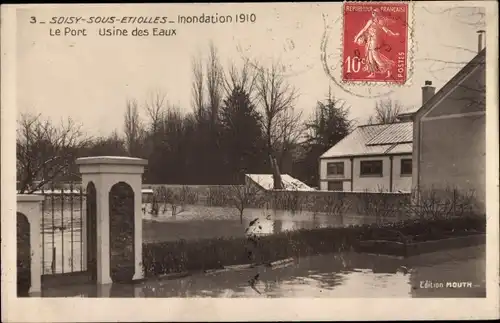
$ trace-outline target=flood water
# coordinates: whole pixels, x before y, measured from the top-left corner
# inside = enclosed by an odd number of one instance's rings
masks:
[[[244,237],[247,228],[254,222],[247,234],[267,235],[288,231],[369,223],[376,221],[374,218],[352,214],[346,214],[342,216],[333,216],[321,213],[305,212],[294,212],[279,210],[257,209],[245,209],[241,223],[238,212],[235,208],[221,207],[210,207],[195,205],[189,205],[177,209],[173,216],[171,209],[162,210],[158,216],[152,216],[148,211],[150,205],[144,204],[143,229],[143,238],[145,243],[155,242],[197,239],[207,239],[223,237]],[[43,274],[58,273],[65,273],[84,270],[84,259],[82,255],[83,243],[81,235],[84,224],[84,212],[79,203],[72,205],[66,203],[63,208],[58,204],[54,209],[48,204],[44,209],[44,214],[42,223],[43,257]],[[397,219],[385,219],[390,222]]]
[[[73,286],[43,291],[43,297],[232,297],[335,297],[348,298],[396,297],[400,298],[417,297],[485,297],[485,246],[451,250],[402,259],[393,257],[353,253],[343,253],[323,255],[296,259],[287,266],[279,268],[260,267],[237,271],[233,270],[211,274],[201,273],[182,278],[167,280],[152,279],[136,285],[124,285],[112,284],[98,287],[94,286]]]

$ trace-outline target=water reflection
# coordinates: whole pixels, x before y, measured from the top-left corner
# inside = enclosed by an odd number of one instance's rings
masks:
[[[261,209],[249,208],[244,210],[243,215],[243,227],[247,227],[253,220],[258,219],[262,227],[262,234],[270,234],[293,230],[360,224],[372,223],[377,220],[373,217],[352,212],[341,215],[331,215],[324,213],[318,213],[307,211],[298,211],[294,212],[285,210]],[[168,222],[183,223],[187,225],[191,222],[201,221],[230,221],[240,225],[240,220],[234,209],[217,207],[185,206],[182,211],[175,218],[168,214],[161,214],[156,217],[146,214],[144,215],[143,219],[156,222]],[[398,219],[389,217],[384,220],[392,223]],[[221,226],[227,223],[221,222]]]
[[[43,291],[43,296],[54,297],[66,297],[70,296],[83,297],[359,297],[485,297],[485,247],[472,247],[404,259],[391,257],[352,253],[332,254],[297,259],[291,266],[275,269],[262,267],[238,271],[229,271],[216,274],[198,274],[176,280],[151,280],[135,285],[111,285],[98,287],[91,286]],[[442,282],[451,281],[470,281],[475,287],[458,289],[445,288],[439,289],[421,288],[424,281]],[[250,281],[255,275],[259,275],[252,289]]]
[[[309,229],[331,227],[338,227],[351,225],[375,223],[376,219],[368,216],[361,216],[353,213],[340,216],[335,216],[304,211],[294,213],[289,211],[277,210],[260,210],[250,209],[246,210],[244,222],[245,227],[249,227],[253,223],[249,231],[255,234],[265,235],[274,234],[286,231],[291,231],[303,229]],[[387,221],[394,221],[396,220],[388,217]]]

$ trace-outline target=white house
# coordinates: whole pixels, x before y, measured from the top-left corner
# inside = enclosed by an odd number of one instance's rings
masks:
[[[360,126],[321,156],[319,162],[320,190],[361,191],[373,191],[410,192],[412,188],[412,156],[413,122],[400,122],[402,123],[370,125]]]

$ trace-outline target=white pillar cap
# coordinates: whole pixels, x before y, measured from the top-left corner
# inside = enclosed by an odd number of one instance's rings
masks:
[[[76,165],[131,165],[144,166],[148,164],[148,161],[144,159],[131,157],[113,156],[98,156],[96,157],[83,157],[76,160]]]

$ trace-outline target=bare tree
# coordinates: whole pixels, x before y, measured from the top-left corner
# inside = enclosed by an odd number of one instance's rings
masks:
[[[193,107],[195,111],[195,114],[199,120],[209,118],[212,124],[216,122],[219,109],[222,103],[224,79],[224,73],[220,61],[217,49],[213,43],[210,43],[209,48],[209,53],[205,63],[201,55],[192,58],[192,73],[193,81],[192,85]]]
[[[441,189],[433,187],[427,188],[420,188],[418,191],[418,200],[413,203],[406,203],[400,206],[405,209],[406,213],[411,217],[423,219],[428,218],[434,219],[436,218],[461,217],[473,214],[477,210],[478,204],[476,193],[474,190],[461,190],[456,187],[451,187],[449,186]]]
[[[184,117],[179,107],[172,105],[168,105],[163,114],[159,128],[163,135],[167,135],[164,139],[164,144],[166,144],[168,148],[171,152],[174,152],[181,138],[185,128],[185,124],[183,121]]]
[[[295,107],[291,106],[289,109],[284,110],[282,115],[278,122],[277,121],[280,131],[280,140],[276,143],[278,147],[279,155],[280,160],[282,161],[286,154],[292,151],[295,145],[298,141],[300,137],[304,134],[305,126],[302,121],[302,112],[296,112]]]
[[[208,104],[210,119],[210,124],[213,125],[217,122],[219,110],[222,102],[222,98],[223,82],[224,74],[219,58],[217,50],[214,44],[210,42],[209,49],[209,55],[206,68]]]
[[[160,141],[162,127],[168,104],[167,101],[167,95],[161,90],[150,91],[146,100],[144,101],[143,106],[147,119],[146,124],[142,131],[143,136],[142,141],[143,145],[142,150],[145,155],[151,157],[151,154],[158,145],[159,139]]]
[[[124,120],[124,130],[126,142],[126,147],[128,152],[130,156],[141,156],[141,143],[143,136],[143,129],[139,114],[137,101],[133,100],[127,100],[125,113]]]
[[[484,7],[460,6],[452,5],[454,6],[444,7],[433,6],[429,7],[423,7],[424,10],[431,14],[435,14],[441,16],[450,16],[456,21],[460,23],[465,24],[472,27],[479,28],[485,28],[486,24],[486,12]]]
[[[151,92],[149,96],[144,105],[144,108],[149,119],[149,124],[151,133],[156,133],[162,121],[167,105],[166,98],[167,98],[166,94],[158,90],[157,91]]]
[[[264,203],[266,198],[265,193],[260,190],[256,185],[248,184],[243,185],[231,185],[226,193],[229,200],[232,205],[238,210],[240,219],[240,223],[243,223],[243,213],[245,208],[252,207],[261,207]]]
[[[296,90],[285,78],[282,74],[279,64],[275,63],[268,69],[257,65],[256,90],[257,101],[263,110],[263,127],[269,155],[273,155],[277,149],[281,153],[283,147],[294,139],[295,135],[294,127],[301,116],[294,113],[294,105],[298,95]]]
[[[241,89],[249,95],[250,101],[252,104],[255,98],[256,74],[251,65],[248,61],[244,61],[243,65],[240,69],[233,63],[229,63],[228,72],[224,74],[223,83],[224,90],[226,98],[232,94],[234,89]]]
[[[50,119],[44,119],[39,115],[22,114],[18,121],[18,125],[16,142],[17,150],[16,154],[17,160],[17,174],[20,187],[20,193],[32,193],[38,190],[48,183],[58,179],[59,176],[69,175],[71,165],[73,164],[80,149],[86,146],[91,141],[83,134],[81,125],[76,124],[73,120],[69,118],[58,126],[53,124]]]
[[[374,115],[370,116],[368,120],[368,124],[386,124],[395,123],[399,122],[398,115],[405,112],[407,109],[397,100],[393,100],[389,98],[381,99],[376,102]]]
[[[192,86],[193,106],[194,111],[195,115],[198,120],[203,119],[204,115],[205,100],[204,93],[205,84],[204,83],[204,75],[202,61],[200,57],[192,58],[192,72],[193,82]]]
[[[94,138],[88,145],[84,150],[83,155],[88,156],[101,156],[105,155],[120,156],[127,156],[128,154],[125,143],[124,139],[120,136],[115,129],[109,136],[103,137]]]
[[[439,75],[442,71],[451,70],[457,72],[466,65],[471,64],[471,60],[480,50],[479,46],[484,50],[486,38],[484,33],[486,26],[486,10],[484,7],[451,6],[447,7],[434,7],[424,8],[428,13],[442,17],[448,16],[454,21],[478,31],[478,42],[471,42],[468,46],[444,45],[452,51],[444,57],[431,56],[420,59],[429,63],[428,71],[436,81],[446,83],[450,81]],[[470,106],[475,105],[485,106],[486,79],[485,81],[484,71],[477,79],[467,82],[459,82],[455,84],[461,91],[454,91],[453,95],[447,99],[464,103]],[[476,65],[485,65],[485,58],[476,61]],[[439,51],[435,53],[440,55],[444,51]]]

